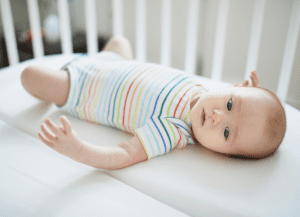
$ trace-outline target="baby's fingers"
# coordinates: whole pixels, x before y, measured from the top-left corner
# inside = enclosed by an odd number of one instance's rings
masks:
[[[252,86],[257,87],[259,87],[259,79],[258,75],[256,71],[252,71],[250,77],[252,81]]]
[[[48,146],[52,148],[53,148],[53,143],[49,142],[41,133],[38,133],[39,138],[41,139],[43,143],[44,143]]]
[[[45,122],[47,125],[55,135],[58,135],[59,131],[59,130],[56,124],[52,122],[48,117],[45,121]]]
[[[46,128],[43,123],[42,125],[41,123],[41,129],[44,134],[48,140],[52,141],[53,143],[56,139],[57,141],[57,137],[52,135]]]
[[[71,133],[72,129],[70,121],[64,116],[60,116],[60,120],[63,126],[65,131],[67,134]]]
[[[249,81],[247,80],[245,80],[242,85],[243,87],[247,87],[249,85]]]

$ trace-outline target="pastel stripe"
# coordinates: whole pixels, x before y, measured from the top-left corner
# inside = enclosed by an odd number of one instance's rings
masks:
[[[167,117],[169,117],[170,110],[174,100],[178,94],[179,94],[181,90],[189,84],[192,82],[190,81],[188,82],[181,87],[176,93],[169,104],[167,112]],[[176,137],[175,132],[174,132],[172,127],[168,121],[168,124],[171,130],[172,130],[174,141],[176,141]],[[184,96],[184,94],[180,99],[180,100],[176,108],[180,105],[179,104]],[[180,136],[180,133],[179,134]],[[175,147],[175,144],[174,145]]]
[[[112,120],[113,124],[115,121],[114,119],[115,115],[117,99],[118,94],[121,87],[125,78],[129,75],[129,73],[136,69],[136,67],[139,65],[135,65],[132,69],[131,67],[130,69],[123,79],[121,80],[116,92],[114,99],[113,109]],[[120,107],[121,99],[123,98],[121,97],[120,97],[118,108],[117,117],[117,124],[114,125],[117,126],[121,129],[119,123]],[[123,92],[123,90],[121,94],[121,95],[122,96]]]
[[[129,94],[130,91],[132,86],[133,86],[134,82],[146,71],[143,71],[139,74],[138,74],[130,84],[129,88],[128,88],[126,96],[124,105],[123,110],[123,118],[122,125],[127,132],[130,132],[130,129],[127,130],[125,126],[125,117],[126,107],[127,101]],[[129,113],[128,114],[129,116]]]
[[[78,79],[78,83],[74,82],[75,84],[75,85],[72,96],[72,100],[70,106],[65,110],[70,110],[70,112],[74,115],[75,115],[75,111],[76,107],[74,105],[73,111],[71,107],[72,107],[75,100],[76,93],[78,89],[79,83],[80,83],[83,76],[83,73],[81,69],[80,68],[76,69],[73,68],[75,67],[68,68],[68,70],[71,71],[70,74],[74,69],[74,71],[77,70],[79,74],[80,74]]]
[[[180,105],[182,100],[185,96],[193,87],[190,87],[183,95],[180,99],[180,100],[177,105],[174,111],[173,117],[174,116],[175,118],[177,110],[179,106]],[[183,109],[182,109],[181,113],[185,110]]]
[[[136,127],[135,124],[136,116],[138,108],[140,98],[143,91],[147,84],[149,84],[153,77],[154,78],[158,73],[159,75],[160,71],[156,71],[156,73],[152,73],[149,75],[152,75],[149,79],[143,86],[138,94],[138,98],[136,104],[134,116],[133,121],[133,129],[137,128]],[[142,114],[142,110],[143,106],[141,108],[140,115]],[[153,70],[155,70],[154,68]]]
[[[92,119],[95,123],[96,122],[95,115],[94,106],[95,108],[95,103],[97,98],[95,98],[95,96],[99,81],[102,74],[104,74],[105,70],[107,70],[105,66],[104,68],[100,68],[97,73],[98,74],[94,77],[95,83],[94,87],[93,89],[94,89],[89,101],[89,103],[87,105],[88,108],[87,108],[89,116],[89,118],[92,122]],[[94,101],[93,107],[91,110],[91,106]],[[92,86],[91,87],[90,91],[91,89],[92,91]]]
[[[166,100],[170,93],[174,88],[176,86],[184,80],[188,78],[186,77],[181,80],[174,86],[170,89],[166,97],[165,98],[161,107],[161,110],[159,116],[160,117],[161,117],[163,107]],[[161,92],[158,96],[156,101],[154,110],[152,115],[152,117],[157,106],[157,102],[162,92],[172,81],[181,76],[182,75],[179,75],[177,76],[173,79],[163,88]],[[167,130],[160,119],[159,117],[159,119],[159,120],[167,135],[169,140],[170,148],[171,150],[172,143],[168,132],[167,131]],[[165,150],[166,153],[166,144],[164,140],[163,139]],[[160,134],[161,136],[161,133]]]
[[[160,81],[160,83],[159,83],[155,86],[154,90],[157,90],[160,85],[164,82],[165,77],[170,77],[170,73],[165,73],[165,76],[162,78],[157,77],[156,81]],[[152,88],[151,88],[152,86],[153,85],[149,86],[147,92],[146,91],[146,95],[149,91],[151,95],[149,102],[152,102],[152,98],[155,94],[156,93],[152,91],[152,95],[151,92]],[[144,116],[143,126],[145,123],[147,116],[148,118],[148,114],[150,107],[150,105],[152,104],[148,103],[147,111],[145,117]],[[157,82],[153,82],[153,84],[155,83]],[[145,96],[144,100],[145,100],[146,98]],[[156,101],[154,100],[153,100],[154,102]],[[144,105],[145,101],[143,103]]]
[[[83,107],[87,99],[88,95],[88,88],[90,85],[90,81],[94,74],[97,68],[95,66],[92,70],[92,73],[87,76],[87,82],[86,80],[84,91],[82,95],[83,96],[82,101],[80,106],[79,104],[79,111],[82,118],[82,119],[86,119],[87,121],[87,116],[85,116],[83,111]]]
[[[137,90],[137,89],[142,81],[148,76],[149,76],[151,71],[153,68],[154,67],[150,67],[146,69],[143,72],[144,77],[143,78],[142,77],[140,81],[136,86],[132,94],[130,104],[129,111],[127,112],[128,114],[128,118],[127,123],[129,131],[130,129],[130,120],[131,110],[133,102],[134,97]],[[134,84],[134,82],[138,77],[133,81]]]
[[[87,120],[92,121],[90,110],[90,107],[95,94],[95,91],[92,91],[93,87],[96,85],[96,81],[99,75],[104,70],[101,68],[97,69],[96,68],[96,72],[92,78],[92,80],[88,90],[88,96],[86,102],[83,106],[83,108],[84,114]]]
[[[121,101],[123,100],[123,96],[122,98],[124,91],[124,90],[128,81],[128,79],[123,86],[122,91],[121,89],[121,94],[119,98],[120,98],[119,101],[118,107],[118,111],[117,122],[116,122],[118,127],[120,128],[118,129],[123,129],[119,122],[120,118],[121,110],[120,112],[121,106]],[[129,71],[126,76],[129,76],[130,71]],[[135,70],[134,73],[135,73],[139,70]]]
[[[98,103],[98,100],[100,104],[101,98],[99,96],[101,91],[104,80],[105,77],[107,73],[109,73],[110,68],[108,66],[108,69],[107,67],[101,75],[100,74],[97,80],[97,85],[95,89],[96,92],[97,90],[97,94],[95,98],[92,110],[92,114],[94,121],[96,121],[100,122],[99,115],[98,117],[96,120],[96,116],[95,112],[99,110],[97,110],[95,109]],[[101,80],[99,86],[98,88],[98,83],[100,79],[101,77]],[[98,111],[97,114],[99,114]]]

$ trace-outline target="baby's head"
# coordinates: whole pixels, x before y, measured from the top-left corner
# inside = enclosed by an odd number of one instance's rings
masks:
[[[264,158],[274,153],[281,143],[284,137],[286,129],[286,119],[285,112],[279,100],[276,95],[267,89],[256,87],[230,87],[207,92],[203,94],[191,110],[190,116],[192,125],[193,135],[199,143],[211,150],[233,156],[248,158]]]

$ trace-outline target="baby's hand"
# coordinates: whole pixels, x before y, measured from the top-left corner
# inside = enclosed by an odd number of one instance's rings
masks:
[[[259,79],[258,75],[256,71],[252,71],[250,76],[252,83],[252,85],[250,85],[249,80],[245,80],[242,85],[238,84],[234,85],[234,86],[249,87],[253,86],[254,87],[259,87]]]
[[[58,127],[55,123],[54,123],[48,118],[44,120],[46,124],[50,129],[53,133],[53,134],[46,128],[44,124],[41,124],[41,129],[43,133],[38,133],[39,138],[48,146],[58,152],[62,154],[71,158],[72,158],[77,155],[81,148],[82,144],[83,144],[81,139],[77,136],[76,132],[72,129],[71,124],[68,119],[64,116],[60,116],[60,120],[63,126]]]

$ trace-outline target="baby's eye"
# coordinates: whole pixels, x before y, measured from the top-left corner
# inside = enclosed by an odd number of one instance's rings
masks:
[[[229,135],[229,130],[227,126],[224,131],[224,135],[226,139],[227,139]]]
[[[232,100],[229,100],[227,104],[227,109],[230,111],[232,107]]]

